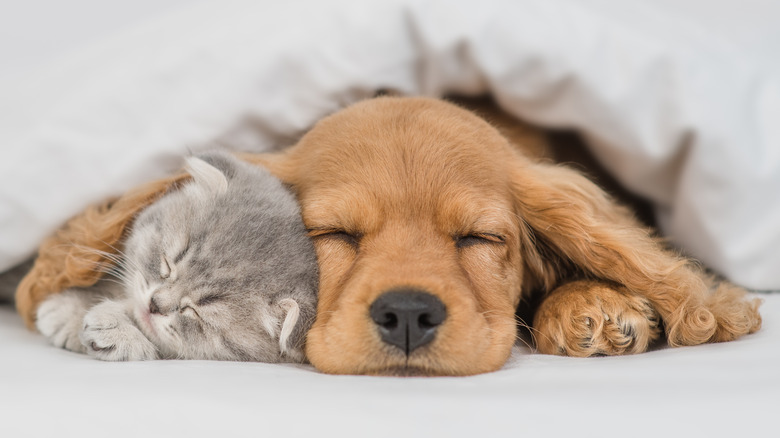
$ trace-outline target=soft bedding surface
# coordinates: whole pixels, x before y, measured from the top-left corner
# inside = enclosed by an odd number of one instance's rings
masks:
[[[401,378],[320,375],[307,366],[201,361],[103,362],[49,346],[41,336],[27,332],[11,308],[0,307],[0,350],[3,356],[0,372],[2,435],[7,437],[272,436],[320,437],[445,437],[546,436],[714,437],[775,436],[778,426],[776,418],[780,388],[778,369],[780,362],[780,294],[765,295],[763,330],[731,343],[682,348],[663,348],[640,355],[583,359],[531,354],[519,345],[506,367],[495,373],[462,378]]]
[[[41,239],[87,205],[174,170],[185,153],[219,143],[243,149],[260,150],[285,146],[319,118],[347,104],[369,96],[380,87],[412,94],[439,95],[445,92],[491,92],[511,113],[546,126],[576,128],[583,133],[597,156],[625,186],[653,202],[661,229],[682,249],[734,281],[754,289],[780,288],[780,123],[780,48],[779,3],[759,0],[707,2],[696,0],[561,0],[411,1],[300,0],[286,2],[222,0],[184,3],[127,26],[0,85],[0,145],[0,272],[31,256]]]

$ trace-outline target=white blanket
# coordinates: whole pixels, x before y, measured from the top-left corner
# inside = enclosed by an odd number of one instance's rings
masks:
[[[694,0],[672,7],[669,2],[529,0],[485,1],[478,7],[461,2],[392,0],[365,2],[347,1],[201,2],[144,22],[50,64],[47,70],[0,89],[1,142],[0,178],[0,271],[31,255],[42,238],[86,205],[173,170],[182,154],[226,136],[254,151],[282,145],[322,116],[385,86],[411,94],[438,95],[445,91],[491,91],[510,112],[547,126],[579,128],[599,158],[627,187],[653,201],[662,230],[684,250],[740,284],[757,289],[780,288],[780,123],[780,79],[777,51],[780,32],[767,17],[780,13],[780,6],[756,2],[751,13],[743,1],[696,9]],[[736,12],[745,15],[741,21],[728,20]]]
[[[577,128],[585,135],[596,155],[626,187],[653,201],[662,231],[683,250],[742,285],[758,289],[780,288],[780,56],[779,4],[755,0],[726,2],[610,0],[487,0],[476,3],[466,1],[346,0],[267,1],[200,1],[153,17],[63,56],[21,80],[0,85],[0,272],[31,255],[41,239],[87,205],[174,170],[185,153],[227,138],[240,148],[259,150],[283,146],[319,118],[384,86],[410,94],[438,95],[445,91],[492,92],[508,111],[544,126]]]

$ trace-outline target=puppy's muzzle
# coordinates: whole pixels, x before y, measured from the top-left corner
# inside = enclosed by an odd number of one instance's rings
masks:
[[[382,340],[386,343],[399,348],[407,355],[411,354],[416,349],[431,342],[435,337],[437,329],[446,319],[446,309],[443,303],[435,296],[426,292],[414,289],[395,289],[381,295],[370,305],[370,316],[377,325]]]

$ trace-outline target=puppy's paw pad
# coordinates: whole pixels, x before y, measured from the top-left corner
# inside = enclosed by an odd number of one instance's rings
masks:
[[[534,323],[538,350],[543,353],[582,357],[631,354],[645,351],[651,343],[659,337],[661,331],[660,317],[648,301],[625,290],[601,283],[589,281],[581,281],[564,285],[552,292],[544,301],[537,312]]]

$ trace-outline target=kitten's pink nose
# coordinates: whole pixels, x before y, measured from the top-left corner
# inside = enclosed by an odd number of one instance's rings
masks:
[[[149,308],[149,312],[152,314],[162,314],[158,305],[156,301],[155,302],[155,297],[153,296],[150,301]]]

